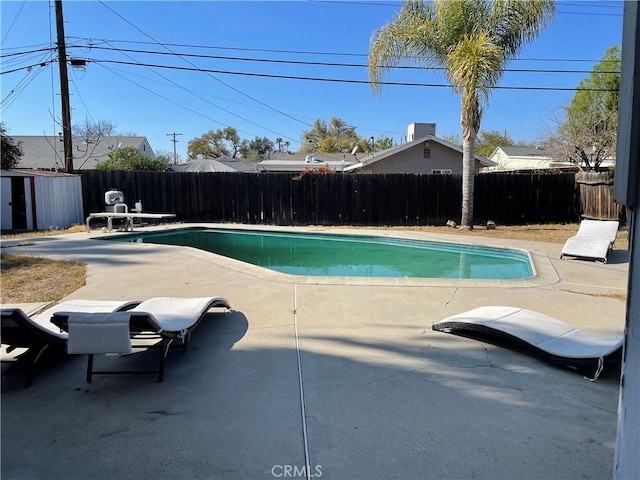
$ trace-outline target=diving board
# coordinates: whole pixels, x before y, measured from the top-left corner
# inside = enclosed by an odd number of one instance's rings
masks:
[[[86,230],[90,232],[90,221],[93,219],[100,218],[107,219],[107,231],[111,232],[113,228],[113,219],[125,219],[125,224],[124,231],[133,231],[133,218],[156,219],[164,219],[173,218],[177,215],[166,213],[144,213],[140,212],[136,213],[127,213],[105,212],[99,212],[97,213],[91,213],[86,219]]]

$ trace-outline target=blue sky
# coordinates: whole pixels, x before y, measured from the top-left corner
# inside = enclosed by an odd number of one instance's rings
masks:
[[[380,96],[373,94],[367,82],[366,58],[372,33],[392,19],[401,6],[399,1],[344,0],[286,2],[268,1],[257,2],[81,1],[63,1],[68,57],[87,60],[85,68],[69,68],[73,124],[107,120],[120,132],[146,136],[155,151],[174,152],[170,133],[178,133],[177,153],[185,160],[188,141],[209,131],[232,125],[243,138],[264,137],[289,141],[293,152],[299,148],[302,131],[309,130],[315,119],[335,116],[354,126],[363,138],[388,136],[400,143],[410,122],[436,122],[438,136],[459,134],[460,101],[450,88],[439,86],[385,86]],[[538,72],[506,72],[500,84],[524,89],[496,89],[484,114],[481,130],[505,131],[517,141],[537,142],[545,136],[557,108],[570,101],[573,91],[535,90],[531,87],[575,88],[610,47],[621,43],[623,2],[574,0],[557,3],[556,22],[532,42],[508,68],[534,70]],[[2,61],[1,74],[2,118],[10,135],[50,135],[60,133],[60,92],[57,62],[47,63],[56,53],[35,50],[56,46],[54,1],[1,1]],[[387,81],[441,85],[448,83],[440,72],[410,69],[392,72]],[[264,75],[364,82],[356,83],[268,77]],[[310,62],[353,66],[314,65]],[[141,53],[142,49],[163,54]]]

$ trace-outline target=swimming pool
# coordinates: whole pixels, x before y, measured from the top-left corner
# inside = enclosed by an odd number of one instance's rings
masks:
[[[533,276],[533,268],[526,252],[503,248],[484,247],[386,237],[314,233],[296,233],[273,231],[192,227],[158,232],[146,232],[99,238],[103,240],[189,246],[283,273],[294,275],[411,278],[512,279],[529,278]]]

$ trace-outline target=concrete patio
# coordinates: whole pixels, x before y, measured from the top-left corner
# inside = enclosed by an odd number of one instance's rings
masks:
[[[287,276],[190,248],[95,241],[98,231],[32,239],[6,251],[85,261],[88,265],[87,284],[67,298],[143,300],[155,296],[223,296],[231,302],[233,313],[208,315],[194,334],[187,355],[169,352],[165,381],[159,384],[153,376],[96,376],[90,385],[84,381],[85,358],[76,356],[38,367],[32,388],[23,389],[23,377],[17,369],[2,378],[2,478],[7,479],[113,479],[213,479],[303,478],[352,479],[599,479],[611,477],[616,434],[619,371],[606,371],[595,384],[573,371],[556,368],[519,353],[477,341],[431,331],[432,324],[447,316],[483,305],[512,305],[543,312],[595,335],[622,335],[625,312],[624,301],[604,295],[627,290],[628,252],[614,249],[606,266],[587,261],[558,259],[562,245],[478,238],[475,243],[529,250],[538,274],[534,279],[511,281],[349,279]],[[461,242],[461,236],[402,231],[357,229],[361,233]],[[148,362],[148,353],[100,360],[120,369]],[[308,459],[310,472],[302,471]]]

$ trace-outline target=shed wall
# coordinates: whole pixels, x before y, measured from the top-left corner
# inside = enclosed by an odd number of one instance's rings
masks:
[[[84,220],[83,211],[82,184],[81,176],[75,177],[35,177],[35,192],[38,229],[59,228],[66,228],[74,224],[82,224]]]

